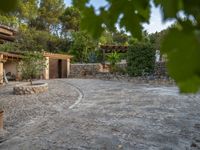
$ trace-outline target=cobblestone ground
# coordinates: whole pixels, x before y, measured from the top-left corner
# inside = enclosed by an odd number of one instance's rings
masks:
[[[200,95],[179,95],[177,87],[168,87],[143,84],[135,84],[129,83],[97,80],[69,79],[61,80],[53,80],[49,81],[50,88],[48,93],[32,96],[13,96],[11,92],[12,90],[12,85],[0,90],[0,101],[6,102],[6,108],[5,127],[8,132],[0,145],[0,149],[18,150],[25,149],[31,150],[50,149],[94,150],[113,150],[117,149],[130,150],[183,150],[200,149]]]

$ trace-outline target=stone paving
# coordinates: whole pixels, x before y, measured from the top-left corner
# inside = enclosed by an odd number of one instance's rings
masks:
[[[200,95],[180,95],[176,87],[168,87],[144,84],[136,84],[124,82],[83,79],[64,79],[62,80],[53,80],[49,81],[49,92],[33,96],[13,96],[11,92],[12,84],[8,87],[0,89],[0,101],[4,101],[7,105],[6,106],[5,128],[8,132],[1,141],[0,149],[19,150],[23,149],[32,150],[53,150],[57,149],[88,150],[176,150],[193,150],[200,149]]]

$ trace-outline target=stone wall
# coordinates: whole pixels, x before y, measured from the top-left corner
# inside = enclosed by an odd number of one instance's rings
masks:
[[[103,65],[99,63],[87,64],[71,64],[71,72],[70,77],[73,78],[89,78],[89,79],[93,78],[105,80],[114,80],[131,82],[136,83],[145,83],[163,85],[170,85],[175,84],[174,80],[168,77],[167,70],[164,62],[157,62],[155,66],[155,70],[153,75],[148,76],[136,77],[132,77],[128,76],[124,70],[126,70],[127,65],[126,63],[122,63],[118,64],[118,67],[121,68],[121,72],[119,73],[113,74],[109,73],[109,66],[107,63],[103,69]]]
[[[95,76],[100,73],[110,72],[109,71],[109,65],[107,64],[103,67],[104,66],[100,63],[89,63],[87,64],[71,64],[71,70],[70,77],[80,77],[91,76]],[[155,65],[154,76],[159,77],[168,77],[167,72],[167,70],[164,62],[157,62]],[[118,68],[121,68],[122,73],[125,69],[126,71],[127,64],[125,63],[121,63],[117,64]]]
[[[71,64],[70,67],[70,77],[82,77],[90,75],[91,76],[95,76],[102,68],[102,64],[98,63],[90,63],[88,64]]]
[[[164,62],[156,62],[154,71],[154,75],[157,76],[162,77],[160,76],[167,77],[168,77],[167,68],[166,67],[166,63]]]

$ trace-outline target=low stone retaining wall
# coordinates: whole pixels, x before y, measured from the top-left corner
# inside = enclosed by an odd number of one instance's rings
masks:
[[[26,95],[35,94],[42,93],[48,90],[48,83],[39,83],[31,85],[26,83],[27,84],[24,84],[16,85],[13,89],[14,94],[17,95]]]
[[[110,65],[106,64],[103,70],[103,65],[100,63],[89,63],[87,64],[71,64],[71,68],[70,77],[77,78],[75,77],[81,78],[79,77],[91,76],[95,76],[100,73],[104,72],[109,72],[109,66]],[[153,75],[160,78],[161,77],[168,77],[167,70],[164,62],[157,62],[155,65],[154,73]],[[121,69],[121,73],[123,74],[126,69],[127,65],[126,63],[120,63],[116,65],[119,67],[117,68]]]
[[[173,80],[168,76],[166,67],[164,62],[157,62],[155,66],[154,74],[150,76],[136,77],[131,77],[126,74],[126,72],[123,72],[123,70],[126,70],[127,65],[126,63],[122,63],[118,64],[118,67],[122,69],[122,70],[122,72],[114,74],[109,73],[108,65],[105,66],[105,69],[103,69],[103,65],[99,63],[89,64],[71,64],[71,70],[70,77],[73,78],[85,78],[89,79],[93,78],[95,79],[110,80],[114,80],[130,82],[137,83],[146,83],[162,85],[168,85],[175,84],[174,80]]]
[[[102,68],[102,64],[98,63],[91,63],[87,64],[71,64],[70,73],[70,77],[82,77],[86,76],[91,75],[95,76],[101,69]]]
[[[149,76],[135,77],[131,77],[127,75],[117,74],[104,73],[100,73],[96,75],[95,78],[103,80],[118,81],[128,82],[133,83],[148,84],[165,85],[175,85],[175,84],[174,80],[168,77],[164,76]],[[87,76],[84,78],[92,78],[88,76]]]
[[[154,75],[157,76],[166,76],[167,77],[168,76],[166,64],[165,62],[156,62],[154,70]]]

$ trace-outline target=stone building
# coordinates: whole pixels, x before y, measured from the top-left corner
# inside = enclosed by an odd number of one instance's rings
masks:
[[[43,76],[42,78],[45,79],[62,78],[66,78],[69,76],[70,72],[70,59],[73,57],[69,55],[59,54],[44,52],[43,55],[46,59],[46,68],[44,69]],[[0,52],[0,73],[1,77],[0,79],[0,83],[3,83],[3,73],[8,74],[13,77],[17,80],[21,79],[20,78],[20,72],[18,71],[18,67],[17,67],[23,57],[23,53],[15,52]]]
[[[43,77],[44,79],[61,78],[66,78],[69,76],[70,72],[70,59],[73,57],[69,55],[59,54],[44,52],[43,55],[46,59],[46,69],[44,70]],[[23,56],[23,53],[15,52],[0,52],[0,84],[4,83],[3,82],[3,75],[6,74],[16,79],[20,79],[20,73],[17,68],[17,67]],[[17,32],[13,29],[6,26],[0,25],[0,44],[2,44],[8,41],[8,42],[12,42],[15,40],[15,36]]]
[[[13,42],[15,39],[16,32],[15,30],[10,28],[6,26],[0,25],[0,44],[2,44],[7,41]],[[1,53],[0,58],[0,84],[4,83],[3,82],[3,71],[4,67],[3,69],[3,64],[5,61],[5,59],[3,59],[3,55]]]

